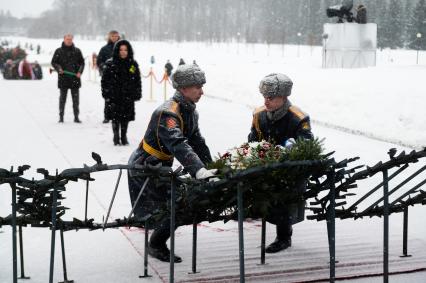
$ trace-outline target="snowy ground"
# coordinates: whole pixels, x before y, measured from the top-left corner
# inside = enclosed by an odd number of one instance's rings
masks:
[[[213,153],[220,152],[245,141],[250,126],[252,106],[261,105],[261,98],[257,91],[258,82],[265,75],[272,72],[284,72],[294,80],[294,90],[290,100],[312,116],[314,134],[325,139],[327,150],[335,150],[337,158],[360,156],[362,163],[371,165],[388,158],[386,153],[389,148],[408,149],[400,145],[418,149],[426,145],[426,127],[424,78],[426,74],[426,54],[420,54],[420,65],[415,65],[415,51],[378,51],[378,67],[346,70],[336,69],[321,69],[320,49],[302,46],[297,58],[297,46],[271,46],[269,52],[265,45],[222,44],[218,45],[135,42],[136,57],[141,64],[143,73],[147,74],[150,66],[149,59],[153,54],[158,63],[153,66],[154,73],[161,79],[162,67],[168,58],[175,64],[181,56],[189,63],[194,59],[206,71],[207,79],[205,90],[206,95],[197,106],[200,113],[200,127]],[[41,81],[0,81],[0,157],[0,169],[29,163],[32,167],[30,174],[36,177],[35,168],[43,167],[51,171],[80,166],[84,163],[93,164],[89,154],[95,150],[108,164],[126,163],[129,156],[141,139],[152,111],[163,100],[162,87],[154,83],[154,102],[149,101],[149,80],[144,79],[144,99],[136,105],[137,120],[130,124],[129,133],[130,147],[113,147],[111,126],[102,124],[103,101],[94,73],[87,67],[81,91],[81,125],[72,123],[72,111],[70,97],[68,101],[64,124],[58,124],[58,91],[56,87],[56,76],[44,72],[45,79]],[[143,232],[136,229],[121,229],[102,232],[66,232],[68,276],[78,282],[134,282],[143,269]],[[205,223],[200,228],[199,267],[202,273],[192,276],[187,274],[190,270],[190,227],[178,228],[176,252],[184,258],[184,263],[176,267],[177,278],[184,280],[197,280],[212,273],[238,274],[236,224]],[[357,255],[380,261],[382,240],[382,220],[374,218],[357,221],[346,220],[337,222],[337,257],[343,265]],[[280,263],[286,270],[317,260],[327,261],[327,241],[324,222],[306,221],[295,226],[293,247],[284,253],[268,257],[269,264],[263,271],[276,271]],[[398,261],[397,266],[411,265],[425,268],[424,252],[426,228],[423,218],[426,212],[424,207],[410,208],[409,251],[414,257],[401,263],[399,258],[401,239],[401,215],[391,216],[391,261]],[[31,282],[46,282],[48,277],[50,230],[24,227],[26,271],[32,278]],[[106,212],[116,177],[111,173],[98,173],[89,200],[89,215],[99,223]],[[2,227],[0,235],[0,282],[10,282],[12,276],[10,227]],[[259,259],[259,232],[255,223],[246,223],[246,258],[249,272],[262,271],[256,264]],[[83,218],[84,183],[75,183],[67,191],[65,205],[71,209],[67,217]],[[60,40],[39,40],[13,37],[14,42],[41,44],[44,52],[40,55],[31,54],[29,59],[48,64],[54,49],[60,45]],[[126,182],[122,180],[111,217],[122,217],[128,214],[130,207]],[[169,265],[151,259],[150,272],[154,277],[145,280],[151,282],[163,282]],[[10,189],[4,185],[0,187],[0,216],[10,214]],[[426,272],[391,276],[391,282],[425,282]],[[76,40],[76,45],[81,48],[85,56],[98,51],[104,42]],[[61,280],[61,262],[58,248],[54,279]],[[269,282],[291,282],[298,281],[283,274]],[[351,282],[381,282],[380,278],[357,279]],[[361,131],[364,136],[354,135],[334,129]],[[274,238],[273,228],[268,226],[268,242]],[[360,187],[360,191],[369,189],[373,183],[365,182]],[[265,278],[254,278],[255,282],[265,282]],[[168,96],[173,93],[168,84]],[[380,264],[374,268],[380,271]]]

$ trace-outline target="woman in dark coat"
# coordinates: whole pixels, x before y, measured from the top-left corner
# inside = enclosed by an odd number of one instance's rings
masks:
[[[121,145],[128,145],[127,135],[127,129],[129,121],[135,120],[135,111],[134,102],[141,99],[142,95],[141,86],[141,78],[138,64],[133,57],[133,50],[130,44],[127,40],[120,40],[115,43],[113,51],[113,55],[111,59],[107,60],[101,82],[102,94],[107,103],[106,119],[112,120],[112,127],[114,135],[113,139],[114,145],[119,145],[121,140]],[[120,136],[120,126],[121,128],[121,139]]]

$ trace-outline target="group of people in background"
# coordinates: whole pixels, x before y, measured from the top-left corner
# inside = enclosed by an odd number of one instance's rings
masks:
[[[113,139],[114,145],[128,145],[127,133],[128,123],[135,119],[135,111],[134,102],[141,99],[142,95],[142,90],[141,77],[138,64],[133,57],[133,50],[130,43],[126,40],[121,40],[118,31],[111,31],[108,36],[108,42],[100,51],[97,57],[97,65],[102,78],[101,83],[102,96],[105,100],[104,111],[104,124],[112,120]],[[58,74],[58,87],[60,91],[59,102],[59,123],[64,123],[64,112],[68,90],[70,90],[73,103],[74,123],[81,123],[79,116],[79,90],[81,87],[81,76],[84,70],[85,64],[81,50],[73,45],[73,34],[66,34],[60,48],[56,49],[52,59],[51,64]]]
[[[36,61],[32,62],[32,63],[27,60],[27,52],[19,46],[19,45],[13,48],[8,48],[9,44],[7,41],[2,41],[0,48],[0,69],[3,75],[3,78],[7,80],[38,80],[42,79],[43,75],[41,65]]]
[[[101,77],[101,90],[104,101],[104,116],[103,123],[109,123],[111,120],[114,145],[129,145],[127,134],[129,122],[135,120],[135,102],[142,98],[142,89],[141,74],[138,63],[134,58],[134,54],[133,49],[129,41],[121,39],[118,31],[113,30],[108,33],[107,44],[101,48],[97,56],[94,54],[95,61]],[[59,99],[59,123],[64,123],[64,113],[68,90],[70,90],[73,104],[74,120],[75,123],[81,123],[79,116],[79,90],[81,86],[81,76],[84,70],[85,65],[82,53],[80,49],[74,46],[72,34],[66,34],[60,48],[56,49],[51,62],[54,69],[58,74],[58,86],[60,94]],[[170,77],[172,74],[173,66],[168,59],[164,67],[166,74]],[[179,65],[185,65],[183,58],[180,58]]]

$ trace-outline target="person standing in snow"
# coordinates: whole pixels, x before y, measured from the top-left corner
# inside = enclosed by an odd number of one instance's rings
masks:
[[[105,65],[101,82],[102,94],[107,103],[106,115],[106,119],[112,120],[113,138],[114,145],[128,145],[127,132],[129,122],[135,120],[135,107],[134,102],[140,100],[142,96],[142,88],[140,71],[138,64],[134,58],[132,46],[127,40],[121,40],[116,42],[114,46],[112,58],[108,59]]]
[[[66,34],[60,48],[56,49],[52,59],[51,64],[58,73],[58,88],[60,89],[59,108],[59,123],[64,123],[64,112],[68,89],[70,88],[73,102],[74,122],[77,123],[81,123],[79,117],[79,90],[81,86],[81,80],[80,78],[85,66],[84,59],[80,50],[73,45],[73,34]]]
[[[191,175],[197,179],[204,179],[215,178],[216,169],[207,170],[206,165],[212,161],[210,151],[201,134],[198,125],[198,113],[195,108],[203,93],[202,88],[206,81],[204,72],[195,65],[180,65],[172,76],[173,86],[176,90],[174,96],[157,108],[152,115],[146,132],[139,146],[131,155],[128,164],[130,165],[143,164],[171,166],[175,157]],[[134,204],[147,177],[136,176],[136,172],[129,170],[128,177],[129,190],[132,206],[135,206],[135,216],[141,218],[148,215],[165,204],[170,198],[169,194],[170,184],[159,185],[153,182],[148,181],[138,204]],[[170,219],[165,219],[161,223],[157,223],[156,227],[150,238],[148,250],[150,255],[162,261],[170,262],[170,252],[166,244],[170,234]],[[176,227],[191,223],[182,223],[186,220],[176,218]],[[175,254],[174,262],[180,262],[183,260]]]
[[[33,69],[34,76],[36,80],[41,80],[43,78],[43,74],[42,69],[39,63],[37,62],[39,61],[35,61],[32,65],[32,71]]]
[[[366,24],[367,22],[367,11],[365,6],[361,4],[356,8],[357,15],[356,13],[356,16],[355,21],[360,24]]]
[[[170,60],[167,60],[167,61],[164,67],[167,75],[169,77],[171,76],[173,68],[173,66],[170,62]]]
[[[289,101],[288,97],[291,93],[293,82],[288,76],[278,73],[274,73],[264,77],[260,82],[259,89],[264,98],[264,106],[257,108],[254,112],[250,134],[248,136],[248,141],[252,142],[265,140],[273,144],[290,147],[295,143],[295,139],[313,139],[313,135],[311,131],[310,120],[309,116],[303,112]],[[299,202],[301,203],[288,205],[278,205],[270,209],[266,218],[267,221],[276,225],[276,240],[266,248],[266,253],[275,253],[286,249],[291,246],[292,225],[304,220],[304,201]],[[296,188],[304,191],[306,184],[302,184]]]
[[[103,74],[106,61],[112,57],[114,45],[120,38],[119,32],[115,30],[111,30],[108,34],[108,37],[107,44],[101,48],[97,56],[96,61],[96,62],[101,78]],[[104,109],[104,118],[103,123],[107,123],[110,121],[106,118],[106,114],[108,106],[106,101],[105,100]]]

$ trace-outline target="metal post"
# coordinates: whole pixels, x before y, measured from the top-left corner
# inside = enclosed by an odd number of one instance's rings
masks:
[[[106,225],[110,214],[110,212],[112,208],[113,203],[115,199],[116,194],[120,181],[122,173],[122,169],[120,169],[119,173],[114,190],[112,198],[108,209],[104,224],[103,223],[103,227],[104,229]]]
[[[55,187],[52,193],[52,208],[51,219],[52,223],[51,230],[52,228],[51,243],[51,249],[50,264],[49,283],[53,283],[54,262],[55,250],[55,246],[56,226],[56,219],[57,199],[57,192]]]
[[[16,188],[15,184],[11,184],[12,190],[12,235],[13,255],[13,283],[17,283],[17,249],[16,228]]]
[[[418,65],[419,51],[419,49],[417,49],[417,53],[416,64]]]
[[[166,101],[167,97],[167,83],[168,77],[166,72],[163,77],[164,85],[164,101]]]
[[[71,280],[68,280],[67,275],[66,260],[65,256],[64,239],[63,233],[63,229],[61,226],[60,231],[61,243],[62,259],[63,267],[64,281],[58,283],[72,283],[75,281]]]
[[[143,278],[150,277],[152,276],[148,274],[148,244],[149,232],[148,221],[145,221],[144,230],[145,228],[145,235],[144,252],[144,275],[140,275],[139,278]]]
[[[193,227],[193,238],[192,255],[192,273],[197,273],[196,269],[197,255],[197,223],[195,219],[194,218]]]
[[[419,42],[422,36],[422,35],[419,31],[416,35],[417,47],[417,55],[416,64],[418,64],[419,54],[420,46],[420,42]]]
[[[263,217],[262,219],[261,236],[261,265],[264,265],[265,263],[265,251],[266,233],[266,221]]]
[[[411,255],[408,255],[408,216],[408,207],[406,207],[404,208],[403,219],[403,255],[399,256],[402,257],[411,257]]]
[[[128,216],[128,221],[129,221],[134,211],[138,206],[139,201],[148,183],[150,179],[150,177],[147,177],[142,186],[134,203],[131,211]]]
[[[26,277],[25,275],[24,266],[24,259],[23,244],[22,227],[22,225],[19,225],[19,237],[20,255],[20,259],[21,275],[19,279],[30,279],[30,277]]]
[[[326,175],[329,182],[330,189],[329,196],[329,206],[327,212],[327,222],[328,238],[329,243],[330,265],[330,283],[335,283],[335,266],[336,262],[335,257],[335,181],[334,168],[333,171]]]
[[[383,213],[384,219],[383,218],[384,226],[384,233],[383,254],[383,281],[384,283],[388,283],[388,270],[389,266],[388,263],[389,257],[388,253],[389,243],[389,206],[388,185],[388,172],[387,170],[383,170],[383,188],[384,202],[383,209],[384,209]]]
[[[239,250],[240,272],[240,283],[244,283],[245,281],[244,257],[244,246],[243,225],[244,214],[243,209],[243,196],[242,187],[243,187],[242,183],[238,183],[237,188],[237,192],[238,214],[238,221],[239,243]]]
[[[149,72],[150,78],[150,99],[148,100],[153,101],[153,75],[152,66],[150,69],[150,74]]]
[[[89,180],[86,180],[86,188],[85,203],[85,222],[87,222],[87,218],[88,202],[88,198],[89,184]]]
[[[170,206],[171,211],[170,224],[170,275],[169,282],[172,283],[174,282],[174,266],[175,246],[175,197],[176,199],[175,192],[176,188],[175,187],[175,177],[173,174],[171,177],[171,198],[170,203],[171,201],[171,208]]]

